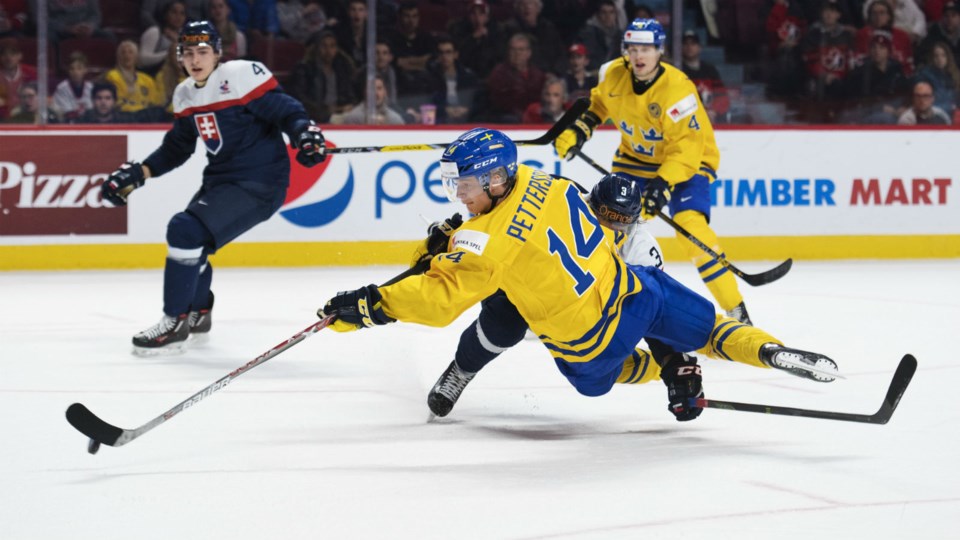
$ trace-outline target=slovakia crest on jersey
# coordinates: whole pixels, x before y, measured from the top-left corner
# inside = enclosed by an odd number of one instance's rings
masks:
[[[217,154],[222,147],[223,143],[220,132],[215,113],[206,113],[196,114],[194,118],[197,129],[209,153],[213,154]]]

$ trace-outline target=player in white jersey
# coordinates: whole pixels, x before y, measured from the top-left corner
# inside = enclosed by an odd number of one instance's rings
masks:
[[[128,162],[112,173],[102,186],[102,197],[117,206],[125,205],[130,192],[144,185],[147,178],[160,176],[182,165],[195,151],[198,137],[203,141],[208,161],[201,186],[184,211],[173,216],[167,227],[168,252],[165,265],[163,318],[158,323],[133,337],[135,354],[153,354],[180,351],[190,334],[204,334],[210,330],[213,295],[211,291],[212,268],[207,259],[212,254],[255,225],[270,218],[284,202],[289,181],[290,163],[282,133],[286,133],[298,150],[297,161],[311,167],[325,160],[324,139],[319,127],[310,121],[301,103],[282,92],[277,81],[266,67],[256,62],[237,60],[221,64],[221,38],[210,22],[188,22],[180,32],[177,58],[189,76],[173,91],[174,124],[157,149],[141,163]]]

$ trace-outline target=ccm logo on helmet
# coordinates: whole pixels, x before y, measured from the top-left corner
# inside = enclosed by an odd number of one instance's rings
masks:
[[[480,169],[497,162],[498,160],[497,156],[492,158],[488,159],[474,165],[473,169]]]

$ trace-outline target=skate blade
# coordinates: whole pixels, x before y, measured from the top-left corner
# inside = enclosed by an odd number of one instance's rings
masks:
[[[824,379],[816,379],[820,382],[830,382],[836,379],[845,379],[847,378],[835,370],[822,368],[815,365],[813,366],[800,361],[794,361],[784,358],[777,358],[776,361],[779,366],[783,368],[791,368],[807,372],[823,378]]]
[[[132,354],[139,357],[173,356],[185,353],[185,348],[182,342],[161,347],[153,348],[146,348],[133,346]]]
[[[188,342],[191,344],[196,344],[198,345],[207,343],[209,340],[209,333],[204,332],[202,333],[192,333],[189,335]]]

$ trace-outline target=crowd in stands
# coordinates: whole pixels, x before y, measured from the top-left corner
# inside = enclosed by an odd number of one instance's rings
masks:
[[[747,123],[753,119],[731,109],[731,96],[738,96],[740,81],[725,85],[717,66],[701,57],[705,47],[727,51],[763,84],[763,99],[784,104],[794,115],[786,120],[812,123],[903,124],[950,124],[960,119],[957,106],[960,95],[960,4],[955,0],[680,0],[686,13],[681,49],[672,59],[693,79],[715,123]],[[223,36],[223,59],[247,58],[264,62],[319,124],[365,124],[367,85],[367,2],[361,0],[48,0],[50,123],[162,122],[171,119],[173,88],[186,77],[175,58],[178,31],[187,20],[209,19]],[[374,66],[375,124],[553,123],[572,100],[589,95],[601,65],[620,56],[623,29],[635,17],[656,17],[669,27],[671,0],[417,0],[377,2]],[[35,0],[0,0],[0,122],[38,123]]]

